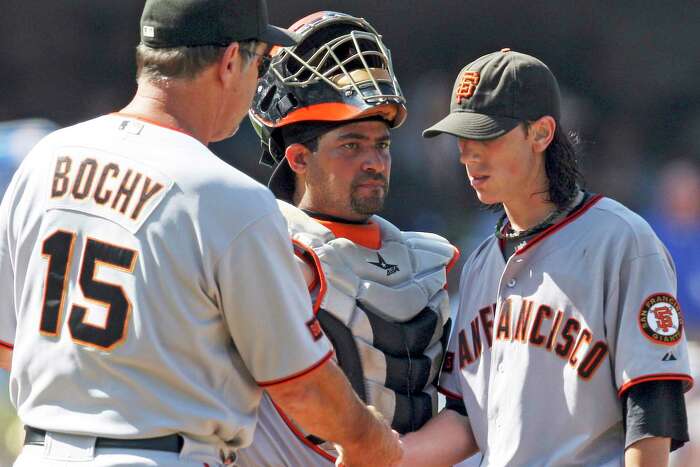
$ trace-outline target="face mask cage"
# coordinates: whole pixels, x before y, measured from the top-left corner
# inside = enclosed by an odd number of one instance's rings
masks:
[[[304,39],[298,47],[283,49],[273,61],[270,69],[285,86],[294,87],[305,87],[320,81],[349,97],[354,93],[361,97],[367,104],[374,105],[389,101],[404,104],[405,100],[394,74],[390,53],[376,33],[358,30],[352,30],[345,34],[335,38],[319,46],[303,51]]]

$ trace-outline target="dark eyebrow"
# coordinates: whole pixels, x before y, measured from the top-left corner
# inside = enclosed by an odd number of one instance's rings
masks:
[[[355,139],[362,140],[369,140],[370,138],[363,134],[351,132],[349,133],[342,134],[338,136],[338,140],[351,140]],[[387,132],[386,134],[376,139],[378,141],[386,141],[390,140],[390,134]]]

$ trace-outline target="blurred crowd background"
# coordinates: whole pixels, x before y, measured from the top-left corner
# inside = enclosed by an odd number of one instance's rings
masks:
[[[392,52],[395,70],[408,101],[409,120],[393,134],[393,168],[391,192],[385,216],[405,230],[424,230],[443,234],[462,249],[463,259],[493,228],[496,217],[480,208],[467,182],[452,137],[423,140],[419,132],[446,114],[453,82],[460,69],[475,57],[506,47],[537,56],[549,65],[559,80],[564,100],[564,126],[578,135],[587,189],[619,200],[646,218],[668,247],[676,263],[680,301],[693,354],[696,381],[700,375],[700,139],[700,63],[697,46],[700,6],[693,0],[615,2],[599,1],[548,0],[481,2],[469,0],[268,0],[271,23],[286,25],[315,10],[330,9],[364,17],[378,29]],[[122,108],[135,90],[133,50],[138,41],[138,21],[144,0],[2,0],[0,19],[0,195],[21,158],[41,136],[52,130]],[[212,147],[221,158],[264,182],[271,171],[258,165],[259,145],[251,128],[245,121],[237,137]],[[0,370],[0,466],[9,466],[21,443],[21,428],[7,399],[7,375]],[[687,396],[693,442],[674,455],[674,466],[700,465],[700,389],[694,389]],[[457,290],[458,271],[453,273],[451,290]]]

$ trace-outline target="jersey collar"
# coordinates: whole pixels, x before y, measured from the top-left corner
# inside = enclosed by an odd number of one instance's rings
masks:
[[[113,116],[122,117],[140,121],[156,126],[178,132],[186,135],[191,137],[195,137],[191,133],[184,129],[177,127],[167,125],[148,118],[128,113],[122,112],[114,112],[109,115]]]
[[[522,254],[547,237],[553,234],[575,220],[586,212],[601,199],[604,197],[600,194],[591,196],[591,198],[580,207],[572,212],[561,221],[549,227],[530,240],[521,248],[515,250],[514,255],[518,255]],[[499,245],[503,248],[503,244],[499,239]]]
[[[337,238],[345,238],[352,241],[357,244],[370,249],[379,249],[381,246],[381,233],[379,225],[371,220],[366,223],[360,224],[348,223],[318,219],[314,219],[315,221],[329,229]]]

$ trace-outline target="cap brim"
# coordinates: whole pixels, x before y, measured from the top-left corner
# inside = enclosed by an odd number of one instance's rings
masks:
[[[284,201],[293,202],[293,198],[295,189],[295,179],[294,174],[285,158],[284,157],[274,170],[268,182],[268,187],[277,198]]]
[[[279,27],[267,24],[267,27],[256,39],[267,43],[271,46],[277,45],[279,46],[286,47],[294,45],[299,42],[300,38],[296,33]]]
[[[430,138],[445,133],[463,138],[481,140],[496,138],[512,130],[521,120],[508,117],[495,117],[472,112],[461,112],[457,111],[451,113],[434,125],[423,132],[424,138]]]

